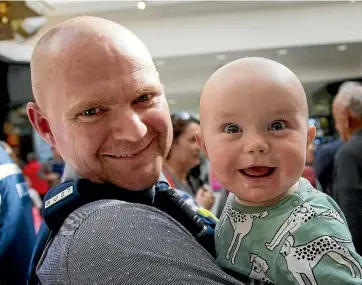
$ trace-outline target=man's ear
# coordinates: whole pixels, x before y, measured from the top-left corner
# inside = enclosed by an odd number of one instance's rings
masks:
[[[308,149],[308,148],[315,138],[316,134],[316,127],[314,125],[310,125],[308,126],[307,135],[307,144],[306,148]]]
[[[197,142],[199,145],[202,152],[203,152],[207,159],[208,159],[208,156],[204,141],[203,137],[200,131],[199,131],[195,133],[195,137]]]
[[[37,104],[30,101],[27,105],[27,113],[30,121],[33,127],[42,138],[44,140],[51,146],[55,146],[55,141],[52,133],[47,119]]]

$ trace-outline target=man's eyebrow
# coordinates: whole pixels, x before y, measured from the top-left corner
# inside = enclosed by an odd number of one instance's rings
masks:
[[[143,86],[135,90],[134,96],[136,97],[149,94],[156,94],[154,93],[160,94],[164,92],[164,86],[161,84],[151,84],[153,85],[149,85]]]
[[[77,103],[66,112],[66,116],[69,117],[73,117],[78,114],[78,113],[83,112],[89,109],[106,105],[108,101],[108,100],[103,99],[101,100],[96,100],[88,99],[90,100],[82,101]]]

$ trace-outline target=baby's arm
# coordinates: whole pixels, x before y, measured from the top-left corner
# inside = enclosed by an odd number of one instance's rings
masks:
[[[347,284],[351,285],[355,284],[362,285],[362,257],[357,254],[353,245],[351,235],[345,222],[329,217],[320,216],[313,219],[302,226],[295,232],[287,237],[282,246],[275,265],[275,276],[277,285],[289,284],[293,279],[294,284],[311,284],[315,285],[322,284],[334,285]]]

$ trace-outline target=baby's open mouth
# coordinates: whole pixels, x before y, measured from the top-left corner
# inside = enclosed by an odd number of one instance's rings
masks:
[[[275,167],[256,166],[255,167],[251,167],[239,170],[241,173],[249,177],[256,178],[260,178],[269,176],[273,174],[276,169]]]

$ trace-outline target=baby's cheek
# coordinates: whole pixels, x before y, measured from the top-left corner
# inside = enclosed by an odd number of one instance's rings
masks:
[[[305,166],[304,161],[302,157],[292,156],[294,158],[287,158],[283,167],[283,174],[285,177],[290,179],[295,178],[299,178],[301,175]]]

